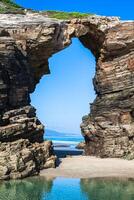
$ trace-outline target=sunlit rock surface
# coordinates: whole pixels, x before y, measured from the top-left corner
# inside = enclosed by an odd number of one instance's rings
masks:
[[[119,157],[134,158],[134,66],[134,21],[124,22],[115,17],[109,17],[93,16],[83,19],[76,19],[64,21],[48,18],[42,14],[36,13],[27,13],[25,14],[0,14],[0,143],[0,176],[1,179],[10,178],[20,178],[38,173],[44,167],[54,167],[55,159],[52,155],[52,146],[43,142],[43,136],[44,128],[40,121],[36,118],[36,110],[30,104],[30,94],[34,91],[37,84],[43,75],[50,73],[48,59],[55,53],[65,48],[71,44],[71,37],[78,37],[84,46],[91,50],[96,58],[96,74],[94,78],[94,86],[97,96],[91,107],[91,111],[89,115],[84,117],[81,125],[81,129],[86,142],[85,151],[86,155],[95,155],[103,157]],[[23,156],[23,152],[28,151],[31,158]],[[18,161],[23,160],[22,165],[18,167]],[[37,156],[39,161],[36,162]]]
[[[0,146],[0,177],[1,179],[5,179],[7,180],[12,178],[13,179],[24,178],[28,176],[34,175],[38,175],[41,169],[51,168],[55,167],[55,156],[51,155],[52,153],[52,145],[50,141],[46,141],[41,143],[42,144],[34,143],[30,143],[29,140],[20,139],[13,142],[1,143]]]

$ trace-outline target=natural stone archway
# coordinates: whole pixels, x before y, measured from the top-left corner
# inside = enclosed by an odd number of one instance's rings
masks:
[[[6,14],[0,15],[0,142],[0,179],[15,178],[20,178],[38,173],[41,169],[54,166],[55,158],[52,154],[51,142],[43,142],[44,127],[37,118],[35,110],[30,104],[30,95],[34,90],[41,77],[45,74],[50,73],[48,63],[48,59],[55,53],[67,47],[71,42],[71,37],[78,37],[85,47],[91,50],[96,59],[96,74],[94,80],[94,86],[97,96],[91,107],[91,111],[89,115],[84,117],[81,125],[81,129],[86,142],[85,154],[90,155],[95,155],[103,157],[127,157],[134,158],[134,94],[134,24],[132,21],[128,22],[121,22],[118,18],[94,16],[89,17],[85,19],[76,19],[69,21],[61,21],[47,18],[41,14],[35,13],[28,13],[24,15]]]

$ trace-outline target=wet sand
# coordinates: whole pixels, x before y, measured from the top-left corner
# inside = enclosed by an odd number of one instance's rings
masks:
[[[61,158],[60,159],[59,165],[57,168],[53,169],[46,169],[41,171],[40,176],[50,177],[54,178],[55,177],[59,177],[78,178],[90,178],[109,177],[134,178],[134,160],[129,161],[127,160],[112,158],[107,158],[103,159],[94,157],[80,156],[71,156],[73,157]]]

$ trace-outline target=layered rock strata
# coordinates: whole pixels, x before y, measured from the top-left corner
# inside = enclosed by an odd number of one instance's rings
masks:
[[[0,178],[19,178],[38,173],[44,167],[49,167],[54,165],[55,160],[52,154],[52,149],[51,145],[43,142],[44,127],[36,116],[36,112],[30,103],[30,94],[34,91],[42,76],[50,73],[48,59],[54,54],[65,48],[71,44],[71,38],[78,37],[84,46],[91,50],[96,59],[96,74],[94,78],[94,86],[97,96],[91,107],[91,111],[89,115],[83,118],[83,122],[81,125],[82,132],[86,142],[85,153],[88,155],[95,155],[103,157],[134,157],[134,93],[134,25],[132,21],[127,22],[119,21],[119,19],[114,17],[109,17],[91,16],[85,19],[61,20],[51,19],[38,13],[27,13],[25,14],[0,14],[0,143]]]
[[[40,143],[30,143],[28,139],[22,139],[12,142],[4,142],[0,144],[0,179],[6,179],[4,180],[13,179],[25,178],[25,177],[34,175],[38,175],[41,169],[52,168],[56,167],[55,166],[55,156],[52,155],[52,144],[50,141],[46,141],[39,144]]]
[[[96,70],[96,74],[94,80],[94,85],[96,92],[97,96],[95,100],[91,106],[91,111],[89,115],[84,117],[81,126],[82,131],[86,141],[86,146],[85,151],[87,155],[95,155],[103,157],[122,157],[130,159],[134,159],[134,22],[122,22],[114,27],[108,30],[103,43],[100,54],[97,60]]]

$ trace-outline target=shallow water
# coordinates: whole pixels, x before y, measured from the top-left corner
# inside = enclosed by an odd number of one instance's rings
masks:
[[[0,182],[0,200],[134,200],[134,180],[130,180],[124,179],[126,180],[108,179],[74,179],[62,178],[58,178],[51,180],[47,180],[42,177],[35,177],[33,178],[29,178],[22,180]]]

